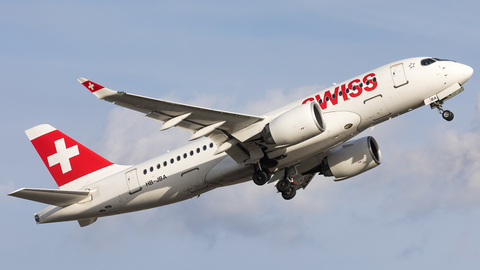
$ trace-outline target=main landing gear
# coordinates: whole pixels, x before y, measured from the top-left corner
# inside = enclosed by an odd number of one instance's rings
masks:
[[[283,179],[278,181],[276,187],[278,191],[282,194],[282,196],[285,200],[289,200],[295,197],[297,188],[297,184],[293,180],[291,176],[291,172],[297,172],[292,170],[296,168],[292,167],[290,168],[285,168],[285,174]],[[267,168],[261,167],[260,162],[255,165],[255,171],[253,175],[253,182],[257,185],[261,186],[267,183],[270,179],[272,174]]]
[[[285,173],[283,179],[279,180],[276,186],[277,190],[282,194],[282,196],[285,200],[289,200],[295,197],[297,188],[297,184],[293,181],[292,175],[293,173],[293,175],[297,173],[295,167],[288,167],[290,168],[285,168]]]
[[[261,186],[268,182],[271,178],[272,174],[268,168],[276,167],[275,166],[279,163],[275,160],[272,160],[265,157],[260,160],[254,165],[255,169],[255,171],[253,175],[253,179],[254,183],[260,186]]]
[[[432,109],[435,108],[437,108],[439,112],[445,120],[450,121],[451,121],[454,119],[454,115],[451,111],[447,110],[443,110],[443,106],[442,108],[443,102],[439,101],[437,101],[431,104]]]
[[[289,200],[295,197],[296,193],[296,183],[288,179],[281,179],[283,180],[278,181],[277,186],[276,186],[278,191],[281,192],[282,196],[285,200]]]
[[[265,184],[270,178],[271,175],[268,169],[264,168],[261,170],[257,170],[253,175],[253,180],[255,184],[261,186]]]

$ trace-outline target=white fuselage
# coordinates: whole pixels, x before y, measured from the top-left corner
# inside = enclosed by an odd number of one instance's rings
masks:
[[[278,161],[277,168],[283,168],[297,164],[300,172],[307,171],[320,163],[330,150],[352,138],[367,128],[395,117],[424,105],[424,100],[456,84],[462,85],[471,75],[468,66],[450,61],[438,61],[430,65],[422,66],[420,61],[426,58],[412,58],[389,64],[346,81],[265,114],[267,118],[272,119],[286,111],[307,102],[320,102],[326,124],[326,131],[319,135],[295,145],[279,149],[269,153],[269,157],[283,156]],[[203,138],[185,146],[137,165],[129,167],[111,176],[88,183],[82,189],[93,191],[90,199],[65,207],[50,206],[38,213],[39,223],[73,220],[106,216],[146,209],[173,203],[191,198],[218,187],[244,182],[252,179],[252,167],[244,163],[238,163],[225,153],[214,155],[217,147],[209,138]]]

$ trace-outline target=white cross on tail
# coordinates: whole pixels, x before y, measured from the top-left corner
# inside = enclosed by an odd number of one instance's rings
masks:
[[[49,164],[49,168],[57,164],[60,164],[61,168],[63,174],[72,170],[70,162],[70,158],[79,155],[79,151],[77,145],[71,147],[67,149],[66,146],[64,138],[57,140],[54,142],[57,153],[54,154],[48,157],[47,158]]]

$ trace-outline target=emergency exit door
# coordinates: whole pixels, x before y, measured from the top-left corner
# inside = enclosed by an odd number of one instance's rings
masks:
[[[126,180],[129,191],[129,194],[133,194],[141,190],[141,189],[137,175],[137,171],[138,170],[134,169],[127,172],[126,173]]]
[[[405,74],[404,69],[403,63],[400,63],[391,67],[391,74],[395,89],[396,88],[398,88],[407,84],[408,84],[408,81]]]

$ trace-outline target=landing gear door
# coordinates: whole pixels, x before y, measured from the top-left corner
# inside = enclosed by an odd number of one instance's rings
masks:
[[[391,67],[391,74],[395,88],[398,88],[407,84],[408,84],[408,81],[405,74],[403,64],[402,62]]]
[[[134,169],[127,172],[126,173],[126,180],[129,191],[129,194],[133,194],[141,190],[141,187],[140,187],[136,169]]]

